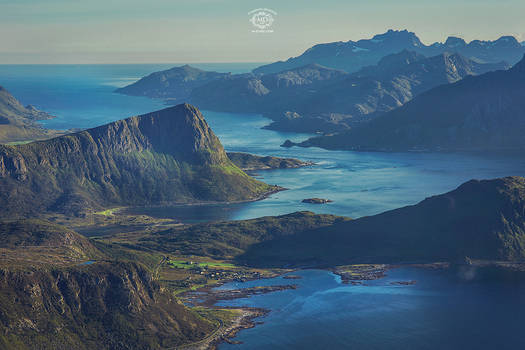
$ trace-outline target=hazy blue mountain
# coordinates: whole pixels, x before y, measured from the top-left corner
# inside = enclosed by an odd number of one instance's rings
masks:
[[[441,50],[457,52],[463,55],[479,62],[492,62],[505,61],[514,64],[519,61],[525,52],[522,45],[518,42],[516,38],[512,36],[503,36],[496,40],[492,41],[473,40],[467,44],[463,39],[455,37],[448,37],[444,44],[436,43],[431,45],[428,51],[431,52],[434,50]]]
[[[419,94],[439,85],[452,83],[460,80],[469,75],[476,75],[499,69],[507,69],[508,65],[504,63],[488,64],[480,64],[457,54],[444,53],[428,58],[414,52],[404,51],[397,54],[386,56],[375,66],[366,67],[344,79],[308,95],[293,109],[300,117],[289,118],[290,113],[275,121],[269,128],[294,131],[302,127],[304,131],[311,131],[331,132],[360,125],[381,114],[401,106]],[[312,129],[303,128],[311,125]]]
[[[201,108],[214,110],[234,112],[249,112],[258,113],[272,111],[280,111],[300,103],[306,96],[348,76],[345,72],[324,67],[317,64],[310,64],[303,67],[268,75],[248,74],[234,75],[215,80],[193,90],[189,99]]]
[[[117,89],[116,92],[128,95],[139,96],[145,96],[153,98],[161,98],[179,101],[186,99],[194,88],[209,82],[212,80],[230,75],[229,73],[208,72],[185,64],[184,66],[176,67],[163,71],[153,73],[141,79],[136,82],[122,88]]]
[[[413,51],[404,51],[381,58],[377,65],[365,67],[358,72],[351,74],[314,64],[282,72],[263,75],[249,74],[218,79],[193,90],[191,100],[202,108],[221,111],[263,113],[275,121],[268,128],[279,130],[302,132],[332,132],[358,125],[381,113],[389,111],[404,104],[420,93],[436,86],[457,81],[469,75],[476,75],[492,70],[509,68],[506,63],[487,64],[477,63],[458,54],[445,53],[428,58]]]
[[[316,146],[333,149],[376,150],[484,150],[525,149],[525,64],[525,57],[518,64],[506,71],[496,71],[477,76],[471,76],[452,84],[439,86],[422,94],[403,106],[376,118],[367,124],[340,134],[309,139],[300,145],[307,146]]]
[[[505,36],[493,41],[485,41],[475,40],[469,43],[460,38],[450,37],[443,43],[437,43],[427,46],[422,43],[415,33],[406,30],[398,31],[390,30],[383,34],[376,35],[371,39],[364,39],[356,41],[325,43],[313,46],[299,56],[290,58],[285,61],[281,61],[258,67],[253,72],[267,74],[291,69],[313,63],[317,63],[325,66],[350,72],[355,72],[366,66],[377,64],[382,57],[407,49],[428,56],[433,56],[445,52],[457,52],[469,58],[479,62],[494,63],[506,61],[512,64],[516,63],[525,52],[525,48],[513,37]]]
[[[406,30],[400,31],[389,30],[387,33],[375,35],[372,39],[365,39],[356,41],[338,42],[318,44],[306,50],[302,55],[266,65],[254,69],[254,73],[261,73],[265,74],[278,72],[291,69],[313,63],[317,63],[329,67],[344,70],[348,72],[355,72],[363,67],[376,64],[384,56],[407,49],[415,51],[422,50],[425,46],[414,33]]]

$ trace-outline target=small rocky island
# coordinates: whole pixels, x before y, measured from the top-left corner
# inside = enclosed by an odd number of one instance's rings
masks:
[[[288,139],[279,147],[289,148],[293,147],[295,144],[295,143]]]
[[[328,199],[316,198],[310,198],[306,199],[303,199],[302,202],[303,203],[317,204],[321,204],[332,203],[333,201]]]

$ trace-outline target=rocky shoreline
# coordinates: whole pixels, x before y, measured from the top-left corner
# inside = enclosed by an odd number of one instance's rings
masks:
[[[188,303],[195,306],[199,306],[210,307],[214,306],[218,301],[231,300],[249,297],[253,295],[259,295],[279,291],[297,289],[298,285],[275,285],[271,286],[264,286],[227,290],[217,290],[210,287],[206,287],[193,291],[187,292],[181,296]]]
[[[204,339],[196,343],[190,344],[177,348],[177,350],[215,350],[221,342],[226,342],[232,344],[239,344],[239,342],[230,340],[235,337],[239,331],[255,327],[257,323],[253,320],[266,315],[271,311],[266,309],[258,308],[244,307],[240,308],[232,307],[220,307],[224,309],[240,310],[242,312],[227,326],[221,325],[218,330]],[[223,300],[231,300],[249,297],[249,296],[269,293],[278,291],[296,289],[298,285],[276,285],[272,286],[266,286],[227,290],[214,290],[213,287],[206,287],[184,293],[182,297],[186,304],[203,307],[213,308],[216,303]]]
[[[120,207],[117,211],[125,212],[126,209],[135,208],[153,208],[174,206],[181,207],[185,207],[211,205],[216,205],[223,204],[221,205],[237,204],[254,202],[258,201],[263,200],[276,193],[288,190],[288,188],[280,187],[282,186],[272,185],[272,189],[261,194],[254,198],[245,200],[233,201],[206,201],[184,202],[165,202],[157,204],[150,204],[146,205],[134,206]]]
[[[363,285],[363,281],[367,281],[380,279],[386,277],[386,272],[394,268],[407,267],[434,269],[444,269],[449,268],[451,264],[446,262],[437,262],[433,263],[425,263],[419,264],[415,263],[407,264],[360,264],[340,266],[329,270],[341,277],[342,282],[346,284]],[[392,285],[414,285],[417,281],[412,280],[410,281],[399,281],[391,282]]]
[[[239,331],[255,327],[257,323],[254,320],[259,317],[265,316],[270,311],[258,308],[243,308],[236,310],[241,310],[241,314],[234,319],[228,327],[221,324],[218,330],[206,338],[198,342],[181,346],[172,350],[216,350],[220,344],[224,342],[232,344],[238,344],[240,343],[230,339],[235,337]]]
[[[314,197],[316,198],[310,198],[304,199],[303,198],[302,203],[317,204],[323,204],[332,203],[333,201],[329,199],[318,198]]]
[[[227,300],[232,300],[249,297],[253,295],[258,295],[280,291],[297,289],[298,285],[274,285],[270,286],[262,286],[239,289],[221,290],[213,289],[218,286],[205,287],[182,294],[182,298],[187,305],[212,308],[220,301]],[[255,327],[257,323],[254,319],[268,314],[270,310],[259,308],[244,307],[240,308],[232,307],[223,307],[224,309],[241,310],[241,314],[227,327],[220,329],[206,339],[196,343],[187,345],[178,349],[212,350],[216,349],[220,343],[225,342],[232,344],[238,344],[240,343],[232,340],[237,334],[241,330]],[[411,267],[440,269],[449,267],[449,263],[432,263],[428,264],[401,264],[397,265],[383,264],[360,264],[341,266],[328,270],[341,277],[342,283],[356,285],[365,285],[365,281],[376,280],[386,277],[386,272],[391,269],[401,267]],[[414,280],[408,281],[392,281],[389,285],[398,286],[411,286],[418,282]],[[296,275],[284,275],[283,279],[293,280],[300,279],[303,277]]]
[[[292,169],[315,165],[315,163],[310,161],[304,161],[293,158],[283,158],[271,156],[260,156],[247,153],[233,152],[228,152],[227,154],[231,161],[241,169],[246,172],[250,172],[260,170],[287,169]]]

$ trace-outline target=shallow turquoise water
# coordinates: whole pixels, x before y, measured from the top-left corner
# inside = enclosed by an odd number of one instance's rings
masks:
[[[474,270],[434,271],[430,270],[398,269],[389,272],[388,278],[370,282],[368,286],[343,286],[337,277],[325,271],[302,271],[303,280],[262,280],[229,287],[290,283],[299,284],[299,289],[279,292],[228,302],[227,305],[245,305],[263,307],[272,310],[262,325],[240,332],[237,339],[243,341],[243,345],[220,345],[221,349],[497,349],[524,349],[525,345],[522,327],[525,320],[525,287],[522,275],[505,272]],[[482,179],[513,175],[525,175],[525,157],[520,155],[410,153],[356,153],[297,148],[285,149],[278,146],[286,139],[300,140],[309,136],[283,133],[259,129],[269,121],[255,115],[237,115],[204,111],[205,116],[227,150],[297,158],[314,161],[318,165],[299,169],[261,171],[258,175],[263,181],[289,188],[262,201],[245,204],[142,209],[141,212],[191,221],[250,218],[305,210],[357,217],[416,203],[428,196],[446,192],[473,178]],[[85,128],[166,107],[162,101],[113,94],[112,90],[144,75],[170,65],[0,66],[0,82],[25,104],[32,104],[59,117],[45,123],[52,128]],[[246,71],[257,65],[209,65],[202,68],[236,72]],[[329,198],[335,202],[321,206],[301,203],[302,199],[309,197]],[[418,280],[415,286],[391,286],[390,281]]]

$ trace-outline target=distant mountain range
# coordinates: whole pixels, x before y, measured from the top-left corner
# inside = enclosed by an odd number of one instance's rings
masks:
[[[194,89],[189,99],[202,108],[233,112],[249,112],[260,113],[286,110],[300,104],[306,97],[312,93],[344,79],[349,75],[345,72],[329,68],[316,64],[309,65],[278,73],[265,75],[249,74],[232,75],[221,79],[217,79],[209,83]]]
[[[16,142],[26,140],[31,140],[46,139],[58,134],[56,131],[45,129],[36,123],[36,121],[50,119],[54,117],[39,110],[32,105],[24,106],[8,91],[4,88],[0,86],[0,143]]]
[[[255,180],[244,173],[229,160],[219,140],[208,126],[201,113],[193,106],[184,104],[159,111],[115,122],[95,128],[49,140],[14,146],[0,145],[0,211],[2,216],[25,215],[51,211],[79,215],[91,210],[107,206],[126,205],[142,205],[172,202],[184,203],[200,201],[228,201],[251,200],[277,189]]]
[[[439,85],[455,82],[469,75],[475,75],[494,70],[510,68],[506,63],[478,63],[458,54],[443,53],[432,57],[426,57],[413,51],[405,51],[382,58],[377,65],[366,67],[352,74],[314,64],[282,72],[263,75],[246,74],[230,76],[223,79],[217,79],[193,90],[190,98],[196,104],[206,109],[235,112],[263,113],[275,121],[268,128],[279,130],[302,132],[328,132],[339,131],[361,124],[380,114],[401,106],[422,92]]]
[[[184,64],[184,66],[176,67],[163,71],[153,73],[143,78],[132,84],[116,90],[115,92],[128,95],[137,96],[144,96],[152,98],[161,98],[178,102],[184,102],[189,96],[192,90],[197,87],[205,84],[215,79],[229,76],[229,73],[207,72]]]
[[[448,193],[428,198],[418,204],[359,219],[340,222],[290,235],[281,235],[252,245],[241,255],[237,257],[238,261],[254,266],[275,267],[310,266],[314,267],[342,265],[356,263],[434,262],[438,261],[465,262],[466,258],[494,261],[525,261],[525,177],[509,177],[499,179],[482,181],[472,180]]]
[[[325,43],[316,45],[306,50],[302,55],[266,65],[254,69],[254,73],[269,74],[291,69],[313,63],[317,63],[327,67],[344,70],[350,73],[355,72],[364,67],[377,64],[382,57],[405,50],[411,50],[427,56],[433,56],[446,52],[455,52],[478,62],[493,63],[504,61],[514,65],[525,53],[525,49],[513,36],[504,36],[494,41],[487,41],[475,40],[469,43],[460,38],[450,37],[443,43],[437,43],[427,46],[422,43],[415,33],[404,30],[400,31],[390,30],[385,33],[376,35],[371,39],[365,39],[356,41]]]
[[[184,99],[204,109],[231,112],[261,113],[274,121],[268,128],[283,131],[332,133],[355,127],[404,104],[420,93],[439,85],[455,82],[469,75],[476,75],[495,70],[507,69],[525,53],[525,48],[513,37],[506,36],[494,41],[475,40],[469,43],[459,38],[450,37],[444,42],[425,46],[413,32],[390,30],[371,39],[315,45],[300,56],[257,68],[252,73],[238,74],[207,72],[189,66],[175,67],[170,70],[154,73],[116,92],[178,101]]]
[[[455,83],[437,87],[422,94],[403,106],[376,118],[369,123],[340,134],[313,138],[301,143],[301,146],[316,146],[333,149],[374,150],[503,150],[516,149],[523,150],[525,145],[525,75],[525,57],[510,70],[492,72],[473,77],[468,77]]]

